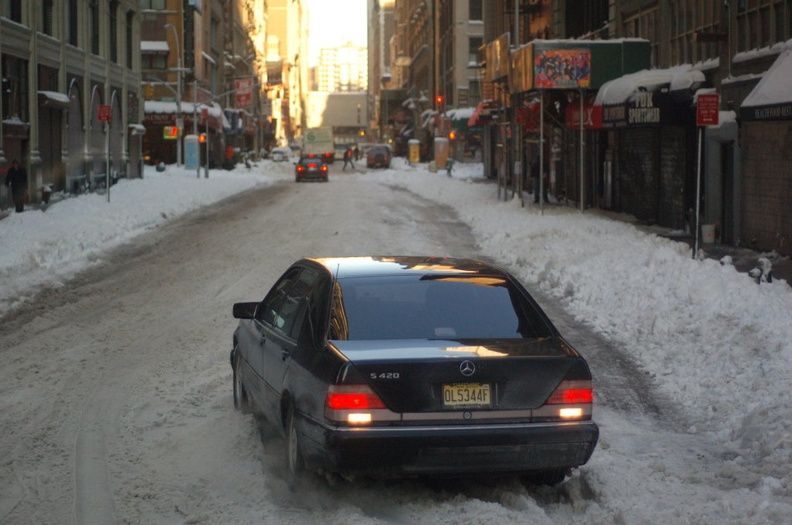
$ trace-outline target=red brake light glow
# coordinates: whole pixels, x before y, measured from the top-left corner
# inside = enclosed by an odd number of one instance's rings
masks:
[[[563,380],[545,404],[549,405],[558,404],[589,404],[593,403],[593,389],[590,380]]]
[[[381,409],[387,408],[382,401],[367,385],[330,385],[327,392],[326,399],[326,406],[334,410],[358,410]]]

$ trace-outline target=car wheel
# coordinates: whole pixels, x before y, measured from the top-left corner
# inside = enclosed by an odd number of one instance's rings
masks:
[[[292,479],[296,479],[302,474],[305,469],[304,461],[300,449],[298,436],[295,423],[295,413],[294,406],[290,405],[287,415],[286,426],[287,450],[287,460],[289,469]]]
[[[242,361],[237,347],[234,353],[235,356],[233,370],[233,395],[235,408],[244,414],[248,414],[251,413],[251,407],[249,397],[242,381],[241,370]]]

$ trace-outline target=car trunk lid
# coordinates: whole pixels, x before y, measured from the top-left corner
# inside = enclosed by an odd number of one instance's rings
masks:
[[[372,341],[333,341],[334,346],[348,358],[360,376],[367,381],[388,407],[395,412],[429,412],[463,410],[529,410],[541,406],[551,395],[563,379],[591,379],[585,360],[560,337],[538,339],[441,341],[430,340]]]

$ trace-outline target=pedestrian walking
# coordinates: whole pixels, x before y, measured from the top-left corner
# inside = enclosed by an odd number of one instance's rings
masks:
[[[28,186],[27,175],[25,169],[19,166],[19,162],[15,159],[14,159],[7,173],[5,184],[10,187],[15,206],[16,212],[24,212],[24,205],[27,194]]]
[[[353,153],[352,149],[346,149],[344,153],[343,159],[344,163],[341,171],[345,171],[347,164],[351,165],[351,168],[354,169],[355,167],[353,161]]]

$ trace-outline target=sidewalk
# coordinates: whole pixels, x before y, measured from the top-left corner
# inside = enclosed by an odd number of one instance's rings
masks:
[[[733,266],[740,272],[747,273],[757,267],[758,258],[766,257],[772,264],[772,270],[773,280],[782,279],[786,281],[787,285],[792,286],[792,258],[774,252],[768,253],[760,252],[746,248],[717,244],[704,244],[699,238],[699,249],[708,258],[720,261],[727,256],[731,257]],[[620,220],[631,223],[640,230],[673,240],[687,243],[690,247],[690,253],[692,258],[695,239],[692,234],[653,225],[645,225],[630,215],[610,212],[603,210],[590,209],[586,212],[596,213],[616,220]]]

